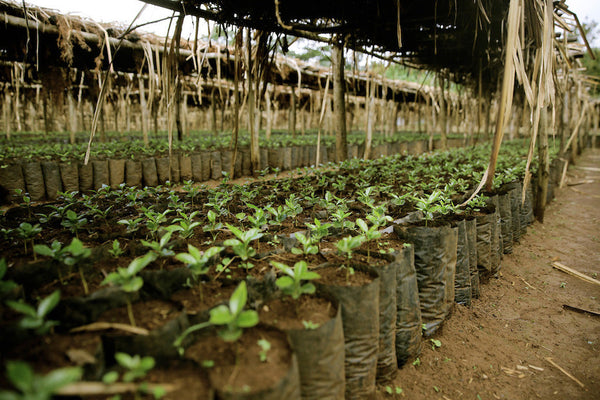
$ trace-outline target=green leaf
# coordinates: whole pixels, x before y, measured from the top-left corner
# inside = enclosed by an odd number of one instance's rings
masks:
[[[302,293],[307,294],[312,294],[316,291],[316,287],[311,283],[307,283],[303,285],[302,285],[301,289]]]
[[[32,390],[34,382],[34,373],[30,366],[26,363],[21,361],[8,361],[6,367],[6,373],[8,378],[13,385],[22,392],[28,393]]]
[[[270,264],[283,272],[287,275],[291,276],[292,278],[294,275],[294,271],[288,266],[287,265],[280,262],[275,261],[271,261]]]
[[[299,249],[294,247],[294,248],[291,249],[292,254],[298,255],[303,254],[303,251]]]
[[[225,246],[234,247],[241,245],[243,243],[236,239],[228,239],[223,242],[223,243]]]
[[[276,280],[276,285],[282,290],[293,286],[295,282],[294,281],[291,277],[287,276],[282,276],[284,277],[281,277]]]
[[[365,221],[359,218],[356,221],[356,223],[363,232],[368,232],[369,229]]]
[[[223,325],[231,323],[234,318],[230,311],[228,307],[224,305],[220,305],[210,310],[210,317],[209,322],[214,325]]]
[[[111,371],[103,375],[102,382],[109,385],[113,383],[114,383],[118,380],[119,376],[118,372],[116,371]]]
[[[246,311],[242,311],[238,317],[237,321],[237,325],[242,328],[247,328],[252,327],[258,324],[259,320],[258,314],[256,311],[252,310],[244,310]]]
[[[43,299],[40,303],[37,310],[37,315],[40,317],[44,317],[52,310],[56,307],[60,300],[60,291],[56,290],[50,295]]]
[[[229,308],[234,316],[235,315],[239,314],[245,305],[247,300],[247,291],[246,282],[242,281],[235,290],[232,295],[229,302]]]
[[[117,352],[114,356],[115,360],[117,361],[119,365],[125,368],[130,370],[135,368],[137,365],[137,363],[135,359],[135,356],[133,357],[126,353],[121,352]]]
[[[31,306],[30,305],[23,302],[18,301],[20,302],[9,300],[5,303],[14,310],[22,314],[24,314],[34,318],[37,318],[37,311]]]
[[[38,244],[34,245],[34,252],[42,256],[50,257],[54,257],[55,252],[49,247],[45,245],[41,244]]]
[[[148,252],[145,256],[138,257],[131,262],[127,268],[127,271],[130,277],[131,276],[135,275],[145,268],[148,265],[152,262],[156,260],[157,256],[154,252]]]
[[[179,261],[183,262],[185,264],[191,265],[196,264],[197,259],[192,255],[187,253],[180,253],[175,256],[175,258]]]
[[[53,393],[62,387],[69,384],[77,381],[81,379],[82,373],[81,368],[77,367],[68,367],[52,371],[42,378],[42,385],[48,392]]]
[[[125,283],[121,285],[121,289],[125,291],[126,292],[135,292],[139,290],[143,285],[143,279],[140,277],[133,277],[132,279]]]

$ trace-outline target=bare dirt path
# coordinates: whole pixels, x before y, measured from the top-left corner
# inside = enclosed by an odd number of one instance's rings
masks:
[[[504,256],[500,275],[482,286],[480,299],[474,300],[471,307],[456,306],[453,316],[446,322],[442,331],[434,338],[441,341],[441,347],[432,350],[432,342],[424,343],[419,365],[407,364],[399,373],[391,389],[401,388],[402,394],[388,395],[383,387],[378,394],[379,399],[399,398],[418,399],[600,399],[600,317],[583,314],[564,309],[563,304],[600,312],[600,286],[589,283],[555,269],[551,265],[553,261],[558,261],[591,277],[600,279],[600,149],[586,151],[568,171],[566,187],[556,191],[556,199],[547,207],[544,224],[534,223],[511,254]],[[548,357],[579,381],[581,385],[550,363]]]

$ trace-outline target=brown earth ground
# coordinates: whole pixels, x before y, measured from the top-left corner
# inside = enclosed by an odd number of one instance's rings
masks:
[[[434,338],[442,343],[440,348],[432,349],[433,342],[426,342],[419,358],[420,364],[410,362],[402,368],[389,388],[395,393],[388,394],[385,387],[379,387],[378,399],[402,398],[413,399],[600,399],[600,317],[564,309],[565,304],[600,313],[600,285],[589,283],[553,268],[550,263],[558,261],[591,277],[598,278],[600,268],[600,149],[586,151],[568,171],[565,187],[556,191],[556,199],[547,207],[543,225],[536,221],[510,254],[504,256],[500,275],[481,286],[481,296],[470,307],[456,306],[452,316]],[[552,361],[574,377],[570,378],[547,359]]]

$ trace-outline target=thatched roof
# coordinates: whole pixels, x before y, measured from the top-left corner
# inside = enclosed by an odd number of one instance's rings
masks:
[[[101,23],[75,16],[61,14],[56,11],[27,5],[25,14],[22,4],[0,0],[0,81],[10,81],[12,72],[11,62],[25,63],[34,67],[28,70],[30,81],[36,81],[48,71],[56,80],[55,68],[74,68],[91,72],[113,68],[116,72],[148,74],[148,57],[152,57],[155,66],[161,62],[162,55],[165,50],[165,38],[146,33],[128,32],[126,28],[120,25]],[[233,78],[234,65],[233,49],[197,39],[195,50],[193,43],[181,39],[180,44],[180,69],[190,82],[198,82],[198,76],[208,81]],[[276,85],[293,85],[312,90],[324,88],[330,69],[278,54],[272,58],[269,81]],[[433,89],[416,83],[388,80],[375,76],[378,97],[393,99],[397,101],[413,101],[430,97]],[[366,94],[367,80],[372,79],[363,72],[357,71],[345,75],[350,94],[361,96]],[[107,49],[106,42],[110,43],[110,54]]]
[[[148,3],[223,23],[322,40],[343,40],[347,47],[435,70],[443,69],[452,74],[455,80],[476,75],[482,62],[485,78],[495,77],[502,66],[503,39],[509,0],[339,0],[305,0],[301,1],[281,0],[142,0]],[[539,41],[541,27],[541,5],[539,0],[525,0],[525,43]]]

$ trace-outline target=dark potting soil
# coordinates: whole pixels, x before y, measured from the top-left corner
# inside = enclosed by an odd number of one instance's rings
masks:
[[[207,361],[214,361],[214,366],[207,371],[212,385],[218,390],[224,390],[228,388],[235,392],[258,392],[272,387],[286,375],[290,368],[292,357],[292,352],[285,333],[272,329],[261,327],[255,327],[246,330],[236,342],[226,342],[216,335],[207,336],[200,339],[186,350],[185,357],[193,360],[200,364]],[[257,342],[262,339],[268,341],[271,346],[267,353],[267,362],[261,362],[259,355],[261,348]]]
[[[188,289],[178,291],[171,296],[171,301],[179,305],[180,307],[185,309],[187,313],[195,314],[213,307],[221,303],[228,301],[236,286],[234,285],[224,285],[222,281],[218,281],[201,282]]]
[[[346,268],[340,267],[343,265],[349,266],[364,265],[370,265],[372,264],[358,262],[358,260],[353,258],[352,262],[348,263],[346,258],[335,256],[327,256],[328,260],[330,260],[327,265],[314,270],[321,276],[318,282],[329,285],[340,286],[363,286],[373,281],[374,277],[368,273],[360,271],[355,268],[353,274]],[[372,256],[370,260],[375,260]]]
[[[283,330],[289,330],[293,329],[297,330],[306,329],[303,323],[309,321],[319,326],[334,317],[336,312],[335,306],[329,300],[315,296],[303,295],[299,299],[295,300],[287,296],[282,299],[275,299],[266,303],[259,308],[259,320],[265,324],[275,326]]]
[[[162,326],[172,319],[177,317],[181,312],[174,303],[158,300],[148,300],[150,301],[139,302],[132,304],[133,313],[137,327],[152,330]],[[130,324],[126,306],[113,309],[108,310],[101,314],[97,321],[102,322]]]

